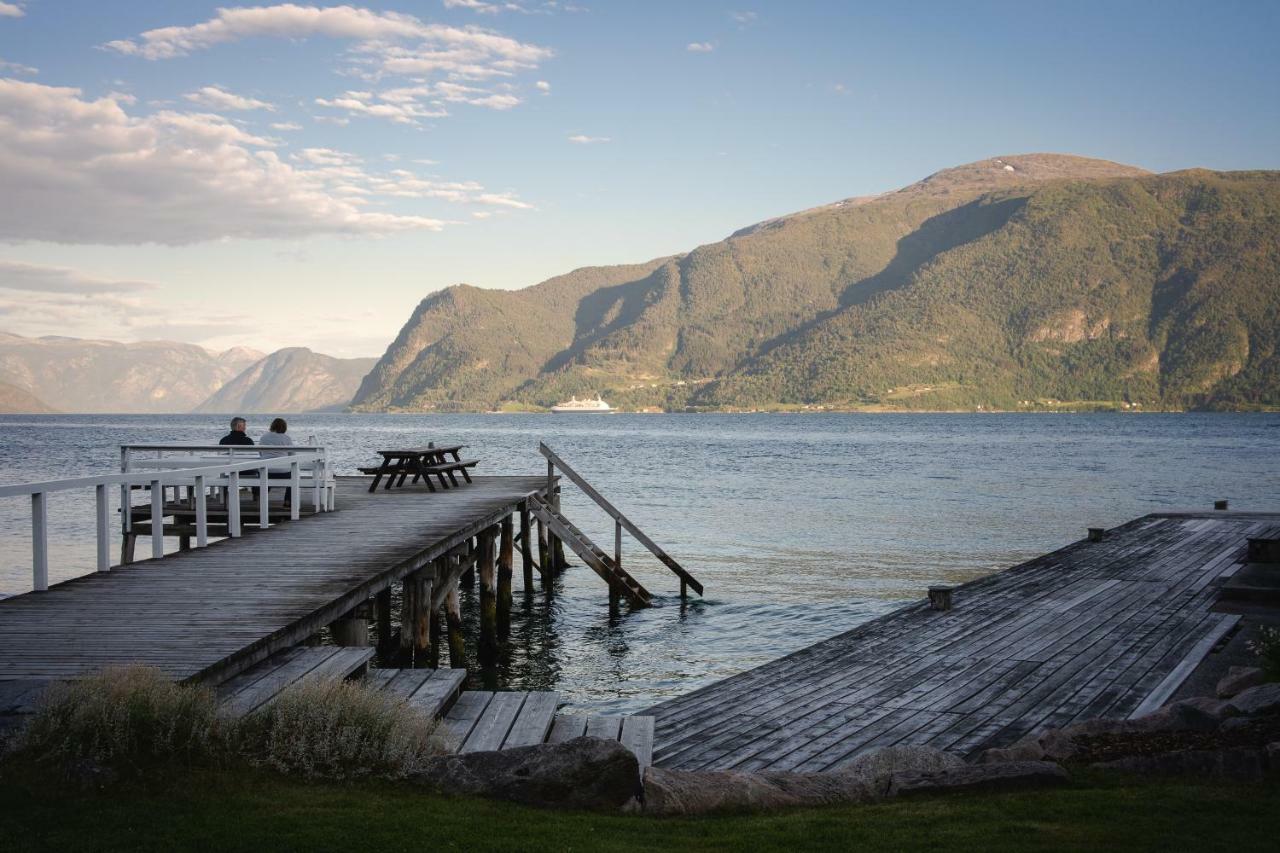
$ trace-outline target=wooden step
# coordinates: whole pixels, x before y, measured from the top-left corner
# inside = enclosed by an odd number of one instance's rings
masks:
[[[556,511],[544,501],[532,497],[528,502],[534,514],[545,524],[606,582],[622,591],[633,606],[644,607],[652,605],[652,597],[644,587],[624,570],[617,566],[606,554],[560,513]]]
[[[217,686],[216,690],[221,712],[234,717],[243,717],[267,706],[291,686],[311,679],[328,679],[341,680],[363,672],[375,651],[371,648],[323,647],[294,647],[272,656]]]

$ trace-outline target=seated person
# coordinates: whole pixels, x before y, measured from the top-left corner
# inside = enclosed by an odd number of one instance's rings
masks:
[[[270,424],[269,431],[261,436],[259,440],[259,446],[293,446],[292,436],[287,435],[287,422],[282,418],[277,417]],[[288,453],[276,451],[261,451],[260,455],[264,458],[271,458],[288,456]],[[291,475],[285,471],[273,471],[268,474],[269,479],[289,479]],[[287,507],[291,503],[291,488],[286,488],[284,502]],[[261,500],[261,490],[258,496]]]
[[[230,432],[219,440],[218,445],[253,445],[254,441],[246,434],[247,422],[243,417],[232,417],[230,424]]]

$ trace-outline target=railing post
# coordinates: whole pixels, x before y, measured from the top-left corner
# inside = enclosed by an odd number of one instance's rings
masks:
[[[194,478],[196,523],[196,548],[203,548],[207,546],[208,534],[207,501],[204,475],[199,475]]]
[[[97,572],[107,572],[110,568],[110,538],[109,501],[107,485],[105,483],[95,486],[97,541]]]
[[[239,472],[233,470],[228,473],[227,495],[228,531],[229,538],[239,538],[242,534],[241,525],[241,511],[239,483]]]
[[[621,522],[615,519],[615,530],[614,557],[615,567],[621,570],[622,564],[622,526]]]
[[[164,556],[163,532],[164,504],[164,490],[161,479],[153,479],[151,483],[151,516],[152,538],[152,557],[158,559]]]
[[[319,454],[313,452],[312,457],[313,497],[313,511],[316,513],[324,512],[326,508],[322,504],[324,497],[324,469],[323,462]]]
[[[120,486],[120,510],[122,521],[122,533],[126,534],[130,532],[132,527],[131,508],[132,504],[131,499],[131,486],[126,483]]]
[[[300,465],[297,455],[291,456],[290,480],[291,484],[290,495],[290,520],[298,520],[300,517],[300,510],[301,498],[300,489],[301,485],[300,474]]]
[[[258,474],[260,486],[258,491],[259,501],[259,527],[265,529],[269,527],[269,491],[267,485],[269,478],[269,467],[263,466],[258,469]]]
[[[48,591],[48,523],[47,494],[43,492],[32,493],[32,538],[33,560],[33,590],[38,591]]]

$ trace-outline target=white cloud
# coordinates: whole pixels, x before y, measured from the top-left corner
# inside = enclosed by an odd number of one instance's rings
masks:
[[[186,100],[216,109],[240,111],[255,110],[275,111],[275,106],[265,101],[234,94],[214,84],[184,95]]]
[[[751,11],[734,11],[729,13],[732,19],[744,27],[754,23],[758,18],[758,13]]]
[[[35,75],[39,73],[39,69],[33,66],[26,65],[22,63],[7,61],[0,58],[0,70],[23,75]]]
[[[30,292],[89,295],[106,294],[125,294],[156,289],[160,286],[154,282],[102,278],[68,268],[39,265],[0,259],[0,289]]]
[[[354,40],[373,52],[389,43],[411,41],[439,49],[456,51],[485,61],[532,65],[550,57],[553,51],[482,29],[425,23],[410,15],[392,12],[380,12],[349,6],[322,8],[287,3],[267,7],[218,9],[213,19],[191,26],[171,26],[146,31],[135,40],[125,39],[108,42],[104,47],[153,60],[177,57],[225,43],[256,37],[299,39],[314,36]]]
[[[687,52],[702,53],[708,53],[714,51],[715,45],[710,42],[691,42],[686,47]]]
[[[0,2],[0,17],[10,17],[15,18],[22,17],[25,13],[22,7],[18,5],[6,2]]]
[[[302,125],[295,122],[276,122],[269,124],[270,128],[279,131],[298,131],[303,129]]]
[[[83,100],[80,90],[0,78],[0,184],[6,203],[0,206],[0,241],[36,240],[69,243],[129,244],[154,243],[177,245],[222,238],[280,238],[325,233],[378,235],[407,230],[439,230],[447,223],[431,217],[367,210],[332,190],[334,183],[351,181],[324,169],[286,163],[272,150],[276,141],[256,136],[215,114],[162,111],[148,116],[130,116],[115,99]]]
[[[610,137],[596,137],[579,134],[568,136],[569,143],[584,145],[607,143],[612,141]]]
[[[551,89],[551,84],[547,81],[543,80],[539,80],[535,82],[535,87],[544,94],[549,93]]]
[[[443,6],[448,9],[463,8],[471,10],[483,14],[496,14],[502,10],[502,5],[486,2],[482,0],[443,0]]]
[[[507,110],[521,103],[521,98],[507,91],[495,92],[485,88],[447,81],[383,90],[377,93],[366,91],[349,91],[338,97],[328,99],[316,98],[316,105],[346,110],[349,116],[361,115],[387,119],[400,124],[417,125],[422,118],[441,118],[449,115],[446,103],[462,103],[499,110]]]

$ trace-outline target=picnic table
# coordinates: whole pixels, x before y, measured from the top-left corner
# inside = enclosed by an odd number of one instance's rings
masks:
[[[389,490],[393,485],[402,486],[407,478],[412,476],[411,483],[417,483],[421,478],[432,492],[437,491],[431,479],[434,475],[442,489],[459,486],[458,473],[468,484],[472,481],[467,469],[478,464],[479,460],[462,460],[460,452],[464,445],[429,445],[425,447],[402,449],[390,449],[376,451],[382,458],[381,466],[358,469],[363,473],[375,475],[368,491],[374,492],[385,476],[384,490]]]

